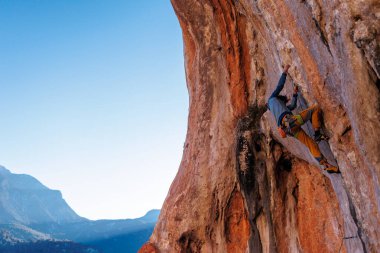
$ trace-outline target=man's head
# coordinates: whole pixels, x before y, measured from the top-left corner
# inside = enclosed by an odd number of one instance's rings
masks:
[[[287,96],[282,95],[278,95],[277,98],[281,100],[286,104],[289,100]]]

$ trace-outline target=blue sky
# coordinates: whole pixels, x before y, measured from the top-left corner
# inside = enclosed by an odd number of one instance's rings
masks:
[[[169,0],[162,1],[90,0],[0,0],[0,163],[13,172],[30,174],[52,189],[60,189],[69,204],[82,216],[93,219],[139,217],[152,208],[160,208],[179,166],[187,127],[188,97],[185,82],[181,30]]]

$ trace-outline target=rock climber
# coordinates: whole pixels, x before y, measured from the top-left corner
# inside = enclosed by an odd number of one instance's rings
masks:
[[[286,96],[280,95],[285,83],[290,65],[286,65],[276,88],[269,98],[268,101],[268,107],[274,116],[277,124],[280,135],[284,138],[287,136],[293,136],[305,145],[307,146],[313,156],[326,171],[330,173],[339,173],[339,169],[337,167],[330,165],[321,153],[317,143],[327,137],[321,132],[322,116],[321,109],[316,105],[310,107],[296,115],[293,115],[291,111],[295,109],[297,105],[298,88],[295,84],[291,104],[286,105],[289,100]],[[301,127],[304,124],[310,119],[315,133],[313,139],[307,135]]]

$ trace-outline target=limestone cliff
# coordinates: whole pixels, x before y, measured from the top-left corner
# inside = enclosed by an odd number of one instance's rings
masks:
[[[149,241],[139,252],[380,252],[380,87],[379,81],[380,67],[379,35],[380,31],[380,3],[375,0],[192,0],[171,0],[183,31],[185,65],[190,102],[187,134],[181,165],[163,206],[159,220]],[[292,82],[298,83],[308,104],[318,103],[323,110],[326,128],[331,138],[329,143],[342,173],[329,175],[321,171],[305,147],[293,138],[281,139],[277,133],[273,116],[266,111],[266,100],[277,83],[283,64],[291,63],[285,94],[291,94]]]

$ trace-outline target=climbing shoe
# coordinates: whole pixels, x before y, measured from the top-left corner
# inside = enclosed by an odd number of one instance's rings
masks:
[[[320,165],[322,165],[325,171],[327,171],[329,173],[340,173],[339,169],[336,167],[328,163],[326,159],[324,159],[320,161]]]
[[[320,130],[315,130],[314,136],[314,140],[318,143],[323,140],[328,140],[328,137],[322,133],[321,132]]]

